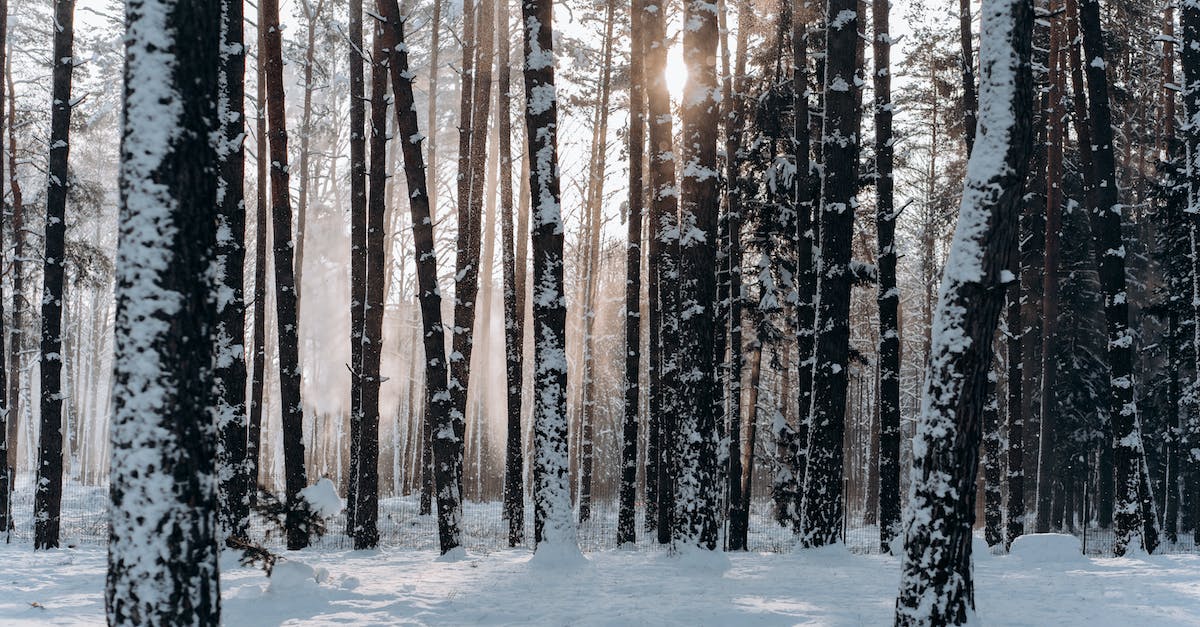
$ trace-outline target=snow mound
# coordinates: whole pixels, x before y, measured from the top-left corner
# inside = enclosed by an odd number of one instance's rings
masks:
[[[1088,561],[1082,554],[1081,544],[1078,538],[1070,534],[1043,533],[1037,534],[1022,535],[1015,539],[1010,548],[1010,554],[1029,564],[1047,564],[1084,563]]]
[[[319,584],[328,579],[328,571],[324,568],[314,568],[302,562],[287,560],[276,563],[271,572],[268,591],[274,593],[288,593],[316,588]]]
[[[718,550],[711,551],[696,546],[684,545],[676,548],[667,558],[672,560],[688,574],[710,574],[721,575],[731,567],[730,559],[724,551]]]
[[[440,562],[449,563],[463,561],[468,558],[466,551],[462,546],[458,546],[437,557],[435,561]]]
[[[995,547],[990,547],[982,536],[978,535],[973,535],[972,544],[972,555],[974,559],[986,558],[996,554],[996,551],[1002,549],[1002,544]]]
[[[565,543],[551,543],[543,542],[536,547],[533,557],[529,561],[530,566],[537,570],[558,570],[579,568],[587,564],[587,560],[580,551],[577,545]]]
[[[339,513],[343,507],[343,501],[339,496],[333,482],[327,478],[322,478],[314,484],[301,490],[299,494],[306,501],[316,513],[325,518],[331,517]]]

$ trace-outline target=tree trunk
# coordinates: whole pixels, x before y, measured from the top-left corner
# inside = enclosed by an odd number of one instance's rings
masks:
[[[671,446],[675,432],[676,409],[673,382],[678,375],[673,362],[677,351],[677,268],[678,242],[674,235],[677,230],[678,212],[678,196],[675,192],[675,163],[670,98],[664,74],[669,40],[666,35],[665,16],[666,5],[660,0],[646,0],[642,8],[646,14],[644,35],[647,43],[646,65],[650,155],[649,164],[651,199],[650,227],[652,235],[649,248],[651,301],[651,387],[650,411],[655,497],[654,515],[658,543],[670,543],[674,507],[675,479]]]
[[[505,461],[504,516],[509,526],[508,543],[511,548],[523,543],[525,514],[522,477],[524,466],[521,431],[523,346],[524,332],[524,292],[518,290],[516,279],[516,267],[512,178],[511,59],[510,8],[509,0],[500,0],[497,11],[498,49],[497,121],[499,134],[500,198],[505,329],[506,381],[506,440]]]
[[[856,56],[858,23],[855,0],[831,0],[828,6],[825,81],[825,113],[822,142],[825,160],[820,217],[820,269],[813,375],[813,392],[804,495],[802,541],[808,546],[823,546],[837,541],[842,523],[843,442],[849,361],[849,315],[851,280],[850,267],[857,181],[858,137],[860,126]]]
[[[9,372],[7,399],[8,417],[5,438],[8,447],[5,459],[1,460],[11,477],[15,479],[18,444],[18,430],[22,408],[24,348],[25,342],[23,315],[25,310],[24,295],[24,270],[25,246],[24,207],[17,167],[16,118],[15,96],[10,59],[3,65],[8,101],[7,121],[8,125],[8,173],[12,204],[12,230],[14,235],[13,256],[11,265],[12,287],[11,336],[9,346]],[[9,523],[2,531],[8,532],[12,523],[11,518]]]
[[[365,110],[364,45],[362,20],[363,0],[350,0],[349,13],[350,123],[350,183],[351,265],[351,335],[350,339],[351,363],[350,467],[347,493],[346,522],[352,536],[356,530],[358,462],[360,431],[364,411],[363,398],[363,357],[367,263],[366,252],[367,192],[366,116]]]
[[[385,277],[387,265],[385,258],[387,166],[388,118],[387,83],[388,79],[387,52],[393,45],[392,38],[376,20],[373,39],[371,91],[370,183],[365,241],[366,281],[364,297],[364,330],[362,340],[361,400],[362,406],[358,441],[351,444],[357,447],[355,481],[357,503],[354,533],[354,546],[356,550],[375,548],[379,543],[378,515],[380,391],[385,303]]]
[[[1032,107],[1031,43],[1032,3],[1028,0],[995,0],[983,4],[981,27],[981,101],[991,104],[980,111],[978,142],[969,165],[958,222],[941,288],[921,414],[913,444],[914,470],[911,502],[905,522],[906,539],[896,625],[964,624],[974,618],[974,593],[971,554],[977,467],[988,375],[992,363],[993,339],[1003,306],[1005,276],[1017,240],[1020,205],[1032,140],[1032,124],[1022,113]]]
[[[1191,214],[1189,224],[1189,246],[1191,254],[1192,302],[1191,320],[1193,328],[1192,349],[1195,368],[1200,365],[1200,353],[1195,352],[1200,346],[1200,298],[1200,251],[1195,217],[1200,211],[1200,172],[1195,161],[1200,152],[1200,125],[1186,124],[1182,128],[1185,146],[1187,190],[1187,213]],[[1182,33],[1180,49],[1180,58],[1185,88],[1183,92],[1184,111],[1185,119],[1192,120],[1200,119],[1200,5],[1190,2],[1180,4],[1180,24]],[[1194,453],[1189,456],[1184,471],[1190,494],[1190,518],[1195,540],[1200,543],[1200,460]],[[1184,436],[1186,443],[1192,447],[1200,446],[1200,419],[1195,414],[1196,407],[1191,407],[1189,412],[1188,429]]]
[[[432,443],[432,461],[438,509],[439,546],[443,554],[461,546],[461,439],[455,433],[448,387],[447,366],[441,308],[441,297],[437,282],[437,264],[433,231],[421,144],[424,137],[419,133],[414,103],[413,77],[410,73],[402,20],[396,0],[377,0],[377,8],[388,24],[390,42],[389,67],[401,147],[404,157],[406,182],[408,187],[420,303],[424,332],[424,347],[426,363],[425,385],[428,408],[426,427]]]
[[[1118,197],[1103,37],[1097,0],[1083,0],[1079,5],[1079,17],[1086,63],[1084,68],[1087,78],[1089,112],[1092,124],[1091,151],[1097,184],[1096,197],[1097,204],[1090,208],[1098,242],[1099,273],[1104,296],[1108,336],[1108,358],[1110,374],[1109,414],[1112,425],[1117,484],[1116,495],[1116,536],[1114,540],[1114,554],[1122,556],[1131,544],[1152,553],[1158,543],[1157,517],[1147,481],[1143,481],[1144,454],[1133,380],[1133,334],[1129,327],[1129,306],[1126,298],[1125,249],[1122,239],[1122,209]]]
[[[617,545],[634,544],[636,540],[636,513],[640,376],[642,223],[644,206],[643,187],[646,118],[645,114],[644,29],[642,0],[630,0],[630,105],[628,140],[629,151],[627,237],[626,247],[624,396]]]
[[[223,540],[246,539],[249,520],[248,494],[253,487],[246,461],[247,450],[245,337],[244,268],[245,255],[244,148],[245,53],[243,32],[244,8],[241,0],[222,0],[221,63],[218,76],[220,91],[217,104],[221,130],[218,152],[220,171],[217,188],[217,262],[222,272],[216,287],[217,322],[214,373],[217,389],[216,422],[219,433],[217,454],[219,489],[219,516]]]
[[[311,185],[311,170],[310,166],[312,126],[313,67],[316,44],[316,28],[323,12],[325,0],[318,0],[315,7],[311,7],[309,0],[303,0],[301,4],[307,26],[304,66],[302,115],[300,132],[299,163],[299,175],[295,262],[295,277],[298,320],[302,309],[302,299],[304,290],[303,279],[305,264],[305,249]],[[352,113],[357,104],[352,96],[350,105]],[[357,106],[361,109],[361,91]],[[359,33],[361,36],[361,14],[359,24]],[[361,63],[358,74],[361,82]],[[352,81],[354,76],[352,59]],[[361,46],[354,53],[361,51]]]
[[[176,3],[157,0],[129,4],[127,15],[119,241],[116,286],[117,311],[114,356],[114,410],[111,427],[110,534],[106,601],[108,625],[216,625],[220,623],[216,460],[218,435],[210,422],[218,399],[213,374],[214,328],[219,319],[210,281],[204,279],[217,261],[217,223],[212,212],[217,203],[219,156],[213,137],[220,131],[217,104],[221,22],[225,15],[218,0]]]
[[[561,215],[557,149],[557,103],[554,75],[552,19],[552,0],[523,0],[525,109],[528,150],[531,158],[530,177],[531,198],[535,198],[531,226],[534,284],[533,311],[535,347],[534,422],[535,533],[536,551],[572,555],[579,553],[571,512],[568,467],[568,439],[566,415],[567,365],[565,361],[565,336],[566,306],[563,282],[563,228]]]
[[[16,359],[10,359],[6,369],[4,361],[6,341],[15,341],[18,336],[15,327],[17,313],[14,307],[12,314],[14,322],[11,339],[3,337],[8,334],[0,331],[0,396],[0,533],[7,535],[11,525],[11,497],[13,474],[13,469],[8,460],[10,447],[8,424],[17,422],[16,414],[11,412],[10,381],[19,378],[19,369]],[[7,67],[7,0],[0,0],[0,73]],[[4,127],[6,122],[4,107],[5,103],[4,80],[0,76],[0,144],[4,135]],[[15,219],[20,210],[14,204],[12,224],[15,241],[21,237]],[[18,262],[14,260],[13,291],[14,304],[19,295],[16,289],[17,282],[15,269]],[[3,173],[0,173],[0,198],[5,197],[4,190]],[[3,229],[0,227],[0,256],[5,248],[3,241]],[[0,294],[0,319],[3,319],[3,309],[2,294]]]
[[[272,212],[280,393],[287,514],[286,521],[287,546],[290,551],[307,547],[308,538],[304,529],[299,492],[307,485],[303,438],[304,419],[301,392],[301,369],[298,357],[298,333],[293,258],[293,239],[287,146],[288,136],[285,111],[282,52],[278,0],[262,0],[262,18],[259,23],[264,53],[270,147]]]
[[[256,164],[257,168],[256,187],[255,263],[252,344],[252,374],[250,391],[249,421],[246,456],[248,465],[247,475],[250,481],[248,499],[251,504],[257,503],[257,487],[260,481],[262,420],[265,400],[267,270],[267,255],[269,231],[268,222],[268,167],[265,68],[265,55],[260,45],[256,66],[257,77]],[[262,8],[259,4],[258,21],[262,22]]]
[[[974,64],[972,46],[972,31],[971,0],[960,0],[959,20],[960,26],[962,107],[964,116],[964,123],[963,130],[968,158],[972,151],[975,139],[977,112],[978,106],[974,74]]]
[[[897,256],[895,245],[896,215],[893,196],[894,182],[894,136],[892,130],[893,107],[891,98],[889,6],[887,0],[873,0],[874,41],[873,45],[875,70],[874,79],[876,143],[876,210],[879,328],[879,450],[878,454],[879,492],[879,522],[882,550],[888,553],[899,531],[900,513],[900,380],[899,293],[896,274]]]
[[[999,428],[998,374],[996,370],[991,370],[988,374],[986,401],[983,412],[984,482],[984,495],[985,541],[989,547],[997,546],[1004,541],[1002,526],[1003,522],[1003,504],[1001,488],[1002,461],[1000,455],[1002,440]]]
[[[44,245],[44,266],[40,362],[41,391],[37,476],[34,508],[35,524],[35,549],[58,548],[63,475],[62,352],[62,333],[65,254],[65,208],[71,183],[68,163],[70,122],[73,105],[72,97],[74,0],[55,0],[54,62],[52,77],[52,99],[49,168]]]

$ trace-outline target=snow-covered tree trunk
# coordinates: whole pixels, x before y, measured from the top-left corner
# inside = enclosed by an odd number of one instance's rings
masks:
[[[270,187],[277,334],[278,342],[279,376],[286,501],[288,510],[286,522],[287,545],[290,550],[303,549],[309,542],[302,525],[300,491],[307,487],[303,438],[303,405],[301,395],[301,372],[298,349],[298,324],[293,259],[293,239],[287,142],[288,138],[283,70],[282,41],[278,0],[262,0],[262,16],[259,25],[265,63],[266,92],[269,129]]]
[[[37,483],[34,506],[36,549],[58,548],[63,474],[62,356],[63,348],[62,324],[65,258],[65,208],[71,183],[68,165],[70,122],[73,105],[72,97],[74,0],[56,0],[55,4],[50,136],[44,246],[43,285],[41,309],[40,398],[40,426],[38,440]]]
[[[497,121],[499,135],[500,195],[506,370],[506,441],[505,454],[504,515],[509,524],[508,546],[517,546],[523,542],[525,514],[523,481],[524,461],[521,424],[524,347],[524,291],[517,286],[516,234],[514,234],[512,174],[512,110],[510,10],[509,0],[499,0],[497,11],[498,48]]]
[[[900,515],[899,472],[900,448],[900,381],[899,290],[896,277],[897,253],[895,246],[896,215],[894,201],[894,136],[892,130],[893,106],[891,99],[890,51],[892,43],[889,26],[889,4],[887,0],[872,0],[873,28],[875,119],[876,212],[879,327],[879,449],[878,454],[879,492],[879,522],[882,550],[889,552],[899,530]]]
[[[960,69],[962,93],[963,124],[963,133],[968,155],[972,152],[975,138],[978,105],[974,73],[974,63],[972,45],[972,29],[971,0],[959,0],[959,35],[961,52],[960,61]]]
[[[210,298],[219,227],[212,214],[217,198],[219,158],[213,140],[219,129],[217,105],[221,1],[131,0],[126,5],[126,43],[119,238],[117,266],[113,410],[111,429],[110,530],[106,608],[109,625],[215,625],[219,623],[216,433],[212,423],[214,334],[218,321],[216,303]]]
[[[9,391],[9,381],[19,378],[19,369],[15,360],[10,360],[6,367],[4,363],[5,344],[11,340],[5,337],[9,332],[7,329],[0,331],[0,389],[0,420],[0,533],[7,534],[11,524],[11,498],[13,470],[9,463],[9,422],[16,422],[16,414],[10,411],[12,406]],[[6,53],[7,19],[7,0],[0,0],[0,73],[7,65]],[[5,126],[5,100],[4,81],[0,79],[0,145],[4,136]],[[15,240],[20,237],[14,220],[4,220],[10,223]],[[0,199],[5,196],[3,175],[0,171]],[[16,284],[14,271],[12,295],[15,301],[19,296],[15,288]],[[0,228],[0,251],[5,250],[3,234]],[[0,320],[4,317],[2,297],[0,293]],[[16,319],[15,308],[11,315]],[[18,211],[14,206],[14,217]]]
[[[522,0],[524,48],[525,117],[530,165],[530,184],[532,204],[531,236],[533,253],[534,386],[533,390],[535,539],[538,552],[576,554],[578,550],[571,508],[568,466],[568,435],[566,410],[567,370],[565,347],[566,304],[563,282],[563,227],[560,203],[557,148],[557,100],[555,84],[552,21],[553,0]]]
[[[1191,255],[1192,293],[1193,357],[1200,366],[1200,353],[1195,352],[1200,346],[1200,236],[1196,223],[1200,216],[1200,0],[1186,0],[1180,3],[1180,16],[1181,38],[1179,53],[1183,75],[1184,123],[1182,127],[1185,152],[1185,172],[1187,187],[1187,203],[1186,212],[1189,219],[1189,244]],[[1181,449],[1191,451],[1183,465],[1191,504],[1191,521],[1194,537],[1200,542],[1200,455],[1195,454],[1200,445],[1200,418],[1194,405],[1200,399],[1192,398],[1188,412],[1188,422]],[[1195,395],[1197,383],[1193,382],[1192,387]]]
[[[674,505],[675,483],[673,437],[675,430],[676,404],[675,381],[678,375],[675,358],[678,354],[678,268],[678,208],[679,194],[677,186],[672,112],[665,74],[667,52],[670,42],[666,34],[665,18],[666,4],[661,0],[646,0],[642,7],[645,14],[646,62],[648,117],[650,213],[649,218],[650,239],[649,246],[651,315],[650,440],[654,504],[653,511],[658,543],[670,543]]]
[[[676,361],[678,388],[678,418],[674,447],[677,452],[676,515],[672,536],[676,549],[692,546],[715,550],[718,537],[716,386],[713,353],[717,220],[719,204],[716,152],[721,96],[717,82],[716,65],[718,35],[716,4],[702,0],[688,0],[684,6],[683,54],[689,71],[682,102],[680,229],[679,234],[679,352],[671,358]]]
[[[218,444],[219,514],[223,539],[245,538],[249,521],[249,493],[254,487],[247,463],[247,440],[244,282],[245,238],[244,170],[245,166],[244,136],[245,132],[244,100],[245,52],[243,32],[244,9],[242,0],[221,0],[221,63],[218,71],[219,89],[217,104],[221,130],[218,140],[219,175],[217,189],[217,255],[218,273],[215,290],[218,317],[214,351],[214,375],[218,389],[214,417],[219,434]]]
[[[1078,8],[1084,55],[1084,71],[1087,78],[1088,104],[1092,128],[1090,147],[1096,179],[1096,204],[1090,208],[1096,237],[1100,280],[1103,289],[1108,338],[1108,358],[1110,373],[1109,415],[1111,419],[1116,480],[1114,552],[1120,557],[1132,545],[1152,552],[1158,544],[1157,518],[1148,481],[1144,481],[1144,452],[1134,387],[1133,362],[1133,333],[1129,326],[1129,307],[1126,289],[1126,251],[1122,235],[1122,208],[1118,197],[1105,50],[1097,0],[1081,0]]]
[[[624,398],[617,545],[636,543],[636,513],[638,446],[638,416],[640,388],[641,288],[642,238],[645,137],[646,126],[643,15],[642,0],[630,0],[630,105],[628,139],[629,154],[625,300],[625,339]]]
[[[797,422],[795,435],[797,456],[792,462],[795,474],[796,498],[793,530],[798,533],[803,531],[803,502],[806,483],[813,387],[817,274],[816,255],[819,224],[814,208],[820,180],[812,156],[810,101],[809,94],[808,50],[810,34],[819,32],[815,25],[820,12],[811,0],[801,0],[793,10],[793,54],[794,124],[792,136],[796,167],[795,193],[796,231],[796,290],[795,305],[797,360],[796,406]],[[803,19],[803,32],[799,33],[800,24]],[[822,150],[818,141],[817,151]]]
[[[360,431],[364,411],[363,402],[363,338],[365,325],[367,266],[366,249],[367,195],[367,163],[364,58],[366,54],[363,35],[363,0],[349,0],[348,53],[350,75],[349,120],[350,176],[351,276],[350,311],[351,395],[349,479],[347,487],[346,521],[349,533],[353,534],[356,528],[358,463]]]
[[[842,522],[843,439],[849,366],[849,314],[852,273],[850,268],[854,217],[856,212],[857,167],[860,118],[859,101],[860,82],[857,57],[859,19],[855,0],[830,0],[827,7],[826,55],[824,85],[825,107],[822,136],[825,165],[820,207],[820,257],[813,371],[813,391],[806,457],[805,483],[802,510],[802,541],[808,546],[821,546],[837,542]]]
[[[460,546],[462,509],[461,496],[461,438],[456,435],[452,418],[444,337],[434,238],[421,144],[424,137],[419,131],[414,104],[413,76],[409,69],[403,22],[397,0],[377,0],[377,9],[387,22],[391,43],[389,65],[400,147],[403,153],[409,200],[424,338],[426,395],[428,406],[426,421],[432,443],[432,460],[437,508],[440,550],[444,554]]]
[[[1032,127],[1026,114],[1032,106],[1031,42],[1033,11],[1031,0],[987,0],[981,10],[981,98],[976,142],[969,163],[956,230],[943,276],[931,338],[932,348],[919,420],[913,443],[913,471],[905,523],[905,545],[900,592],[896,607],[896,625],[964,624],[973,618],[974,601],[971,553],[978,458],[994,336],[1004,303],[1005,284],[1014,280],[1008,265],[1017,241],[1018,217],[1032,140]]]
[[[373,20],[374,26],[371,79],[370,150],[368,204],[365,239],[365,254],[367,275],[364,293],[364,327],[362,341],[362,409],[358,441],[351,444],[357,448],[357,466],[353,475],[357,501],[354,531],[354,545],[356,549],[376,548],[379,541],[378,519],[379,511],[379,449],[381,365],[386,282],[385,221],[388,174],[387,146],[388,140],[387,51],[392,45],[392,38],[377,20]]]

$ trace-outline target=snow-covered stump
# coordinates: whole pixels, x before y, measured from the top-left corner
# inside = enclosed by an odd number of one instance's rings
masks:
[[[567,368],[565,349],[566,302],[563,283],[563,232],[556,138],[557,108],[554,74],[552,19],[552,0],[523,0],[522,5],[524,44],[524,78],[526,98],[526,124],[530,157],[531,233],[533,260],[534,381],[533,404],[534,438],[533,458],[536,554],[544,560],[566,561],[575,559],[579,554],[570,498],[568,463],[568,430],[566,410]]]
[[[212,139],[217,130],[216,91],[221,10],[219,0],[129,0],[126,6],[127,23],[119,244],[117,266],[113,414],[111,430],[111,527],[106,604],[109,625],[218,624],[219,608],[215,457],[217,436],[212,419],[213,392],[212,353],[216,309],[208,277],[215,261],[217,156]]]
[[[969,163],[958,222],[941,286],[932,333],[932,346],[920,416],[913,444],[913,468],[909,503],[904,522],[906,534],[900,591],[896,607],[896,625],[965,624],[975,613],[971,553],[977,468],[994,335],[1004,303],[1005,285],[1015,278],[1006,270],[1016,242],[1019,204],[1033,135],[1027,113],[1032,103],[1031,47],[1032,3],[1028,0],[988,0],[981,9],[981,94],[976,143]]]

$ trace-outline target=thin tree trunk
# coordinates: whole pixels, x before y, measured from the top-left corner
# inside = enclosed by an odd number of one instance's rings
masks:
[[[896,212],[894,202],[894,136],[892,130],[893,106],[891,100],[890,52],[892,43],[889,26],[889,5],[887,0],[873,0],[875,125],[876,209],[879,329],[879,441],[878,462],[879,486],[879,522],[882,550],[889,553],[899,532],[900,516],[900,385],[899,291],[896,274],[897,256],[895,245]]]
[[[367,263],[366,253],[367,181],[366,129],[363,24],[362,26],[363,0],[350,0],[349,9],[350,127],[350,160],[351,292],[350,304],[351,335],[350,339],[351,363],[350,467],[347,494],[346,522],[351,533],[356,529],[358,460],[360,427],[363,417],[363,356]]]
[[[983,413],[984,481],[984,499],[985,541],[989,547],[997,546],[1004,541],[1003,528],[1003,508],[1001,484],[1002,461],[1000,455],[1002,440],[999,425],[998,372],[994,369],[988,373],[986,400]]]
[[[34,509],[35,523],[35,549],[58,548],[63,476],[62,352],[62,332],[65,253],[65,207],[71,183],[68,165],[70,122],[73,105],[72,97],[74,0],[56,0],[55,7],[54,63],[52,77],[52,99],[49,168],[44,245],[44,263],[40,362],[41,392],[37,474]]]
[[[972,31],[971,0],[960,0],[959,18],[961,55],[960,59],[961,71],[962,103],[964,118],[963,132],[968,157],[972,152],[975,139],[978,102],[974,74],[974,63],[972,47]]]
[[[3,65],[8,101],[7,121],[8,125],[8,174],[12,205],[12,228],[14,239],[11,269],[12,285],[11,340],[9,344],[9,365],[10,375],[7,385],[8,417],[5,438],[8,448],[6,457],[3,461],[11,477],[15,477],[17,460],[19,425],[22,412],[23,373],[25,339],[24,330],[24,261],[26,236],[24,222],[24,207],[17,165],[16,119],[15,95],[11,71],[11,58]],[[11,525],[11,524],[1,530],[7,532]]]
[[[280,394],[287,512],[286,523],[287,546],[290,551],[305,548],[309,540],[304,528],[300,492],[307,485],[303,437],[304,416],[301,394],[301,369],[298,357],[298,333],[293,258],[293,239],[287,146],[288,136],[285,111],[282,52],[278,0],[262,0],[262,18],[259,24],[265,58],[265,69],[270,148],[272,212]]]
[[[253,506],[257,501],[257,487],[260,482],[262,418],[265,405],[266,347],[267,255],[269,231],[268,222],[268,161],[265,70],[265,55],[260,43],[256,66],[257,78],[256,163],[257,169],[256,192],[255,260],[252,344],[252,367],[247,445],[248,478],[250,482],[248,499]],[[262,10],[260,2],[258,16],[261,24]]]
[[[1092,124],[1091,151],[1097,184],[1096,195],[1097,204],[1090,208],[1098,242],[1099,273],[1104,296],[1108,336],[1108,359],[1110,374],[1109,414],[1113,429],[1113,442],[1117,481],[1114,553],[1120,557],[1131,545],[1153,552],[1158,543],[1157,517],[1147,481],[1143,480],[1144,452],[1133,384],[1133,334],[1129,326],[1129,306],[1126,298],[1125,251],[1122,235],[1122,209],[1118,197],[1104,45],[1097,0],[1083,0],[1079,5],[1079,15],[1085,58],[1089,59],[1084,68],[1087,78],[1089,112]]]
[[[971,557],[976,479],[988,375],[992,362],[993,338],[1003,307],[1003,285],[1018,233],[1018,217],[1032,140],[1032,124],[1022,113],[1032,107],[1031,38],[1033,15],[1031,0],[994,0],[983,4],[981,34],[981,101],[991,104],[980,112],[978,143],[969,164],[958,223],[942,283],[921,412],[913,445],[914,469],[911,501],[905,521],[905,552],[895,621],[897,625],[965,624],[974,618],[974,588]]]
[[[455,435],[450,399],[441,306],[441,295],[437,282],[437,259],[421,145],[424,136],[419,133],[414,103],[413,77],[410,73],[402,20],[396,0],[377,0],[377,9],[387,22],[390,42],[389,67],[401,147],[404,157],[406,182],[408,187],[420,302],[424,333],[424,347],[426,363],[425,382],[427,404],[426,429],[432,443],[432,461],[438,509],[439,545],[443,554],[461,546],[461,438]]]
[[[216,625],[220,623],[216,460],[218,435],[210,420],[218,400],[213,375],[214,330],[219,317],[206,276],[217,261],[217,223],[212,212],[217,203],[219,157],[213,137],[220,131],[217,104],[223,12],[219,0],[188,2],[146,1],[130,4],[127,11],[119,241],[116,287],[117,315],[114,354],[114,412],[111,429],[110,532],[106,604],[108,625]]]
[[[1180,20],[1181,32],[1180,57],[1184,82],[1183,99],[1185,120],[1200,120],[1200,4],[1187,2],[1180,5]],[[1200,172],[1195,161],[1200,153],[1200,125],[1192,123],[1182,127],[1184,141],[1187,185],[1187,211],[1194,215],[1200,211]],[[1195,352],[1200,345],[1200,297],[1200,245],[1195,221],[1189,223],[1189,247],[1191,255],[1192,302],[1191,321],[1193,328],[1192,346],[1194,363],[1193,368],[1200,363],[1200,353]],[[1192,454],[1185,469],[1190,495],[1190,517],[1194,539],[1200,543],[1200,460]],[[1188,445],[1194,447],[1200,444],[1200,419],[1195,415],[1196,407],[1190,407],[1187,432],[1184,437]]]
[[[15,342],[18,335],[15,331],[15,323],[18,319],[15,307],[12,313],[14,322],[11,341],[3,336],[8,334],[0,331],[0,397],[0,533],[7,534],[11,526],[11,497],[13,474],[13,469],[8,460],[10,447],[8,435],[8,424],[16,422],[16,414],[11,412],[10,381],[19,378],[19,369],[14,350],[6,369],[4,361],[6,340]],[[7,0],[0,0],[0,71],[7,67]],[[0,143],[4,135],[5,117],[5,98],[3,77],[0,77]],[[21,235],[17,228],[16,217],[20,210],[14,205],[11,223],[15,239],[20,239]],[[16,266],[20,263],[14,259],[13,266],[13,291],[14,304],[19,296],[16,287]],[[0,258],[5,248],[3,240],[3,229],[0,227]],[[3,177],[0,172],[0,198],[5,197]],[[0,294],[0,319],[3,319],[3,309],[2,294]]]
[[[299,167],[299,187],[298,191],[296,248],[295,255],[295,272],[297,311],[299,320],[302,307],[304,269],[305,265],[305,250],[311,182],[311,151],[310,147],[313,128],[312,121],[313,72],[314,56],[316,48],[316,28],[323,13],[324,0],[318,0],[315,7],[311,7],[309,0],[303,0],[301,7],[305,15],[307,26],[304,66],[302,115],[300,128]],[[351,110],[356,106],[352,97]],[[359,32],[361,36],[361,15]]]

